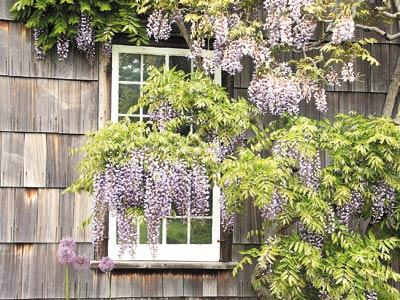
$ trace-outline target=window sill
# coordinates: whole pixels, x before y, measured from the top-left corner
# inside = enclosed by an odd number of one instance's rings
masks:
[[[128,261],[121,260],[117,261],[114,261],[114,269],[153,269],[157,270],[164,269],[176,270],[185,269],[192,269],[197,270],[201,269],[206,270],[232,270],[235,266],[237,262],[190,262],[168,261]],[[90,268],[94,269],[98,268],[99,261],[90,261]]]

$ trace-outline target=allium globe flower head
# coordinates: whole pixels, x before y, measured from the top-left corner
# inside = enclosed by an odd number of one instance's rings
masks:
[[[78,255],[75,258],[74,262],[73,260],[73,266],[75,270],[82,270],[89,269],[90,265],[90,261],[89,260],[86,256]]]
[[[102,272],[106,273],[111,272],[114,268],[114,264],[113,260],[109,257],[103,257],[100,262],[99,264],[99,268]]]
[[[64,246],[60,246],[57,252],[57,256],[58,262],[64,265],[66,264],[70,264],[74,263],[76,256],[76,252],[72,248]]]
[[[72,249],[75,253],[76,251],[76,243],[74,239],[70,237],[66,237],[62,239],[59,244],[59,248],[64,247],[65,247]]]

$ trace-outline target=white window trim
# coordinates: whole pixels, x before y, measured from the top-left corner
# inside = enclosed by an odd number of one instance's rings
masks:
[[[160,244],[155,259],[152,255],[148,245],[140,244],[136,245],[135,255],[132,257],[128,251],[119,257],[119,245],[117,244],[116,225],[116,217],[110,214],[109,219],[109,228],[108,255],[115,260],[142,260],[165,261],[219,261],[220,257],[220,196],[220,188],[215,186],[212,193],[213,195],[212,199],[213,203],[212,208],[212,244],[165,244],[166,232],[165,220],[163,220],[163,231],[162,235],[164,244]],[[142,47],[118,45],[113,45],[112,54],[112,90],[111,113],[111,120],[117,123],[118,117],[122,114],[118,114],[119,80],[119,53],[162,55],[166,56],[166,67],[169,67],[168,56],[188,56],[190,53],[188,49],[147,47]],[[221,84],[221,69],[215,71],[214,80],[216,83]]]

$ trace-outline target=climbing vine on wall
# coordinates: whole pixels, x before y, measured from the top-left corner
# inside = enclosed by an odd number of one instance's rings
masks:
[[[96,46],[96,42],[101,43],[103,52],[111,55],[111,44],[113,39],[116,34],[121,33],[127,34],[129,41],[136,44],[142,44],[147,42],[147,36],[145,30],[142,28],[140,20],[136,13],[137,9],[137,5],[134,1],[124,0],[98,1],[82,0],[84,1],[66,0],[37,0],[35,1],[17,0],[11,10],[14,20],[23,21],[27,27],[33,29],[33,36],[35,47],[35,55],[37,59],[44,59],[47,53],[55,47],[59,60],[65,60],[73,48],[75,48],[84,53],[89,62],[93,62],[95,56]]]

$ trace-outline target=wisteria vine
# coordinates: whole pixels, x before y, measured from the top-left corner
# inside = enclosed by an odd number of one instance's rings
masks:
[[[117,232],[121,254],[130,249],[133,256],[138,236],[135,216],[128,214],[128,209],[138,209],[143,210],[144,220],[147,224],[148,240],[152,253],[156,255],[160,232],[159,230],[162,219],[171,216],[173,205],[179,213],[188,216],[197,216],[206,215],[210,209],[209,198],[210,182],[205,167],[200,164],[188,165],[185,161],[169,162],[153,156],[143,150],[131,151],[129,163],[119,166],[108,164],[105,171],[97,174],[94,180],[93,225],[93,242],[95,246],[104,239],[103,219],[98,217],[104,209],[108,209],[117,218]]]

